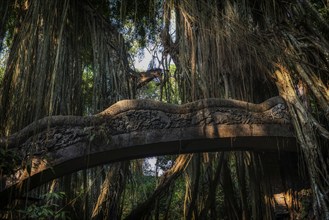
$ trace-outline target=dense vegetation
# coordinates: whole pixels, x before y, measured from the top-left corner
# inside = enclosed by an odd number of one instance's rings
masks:
[[[310,182],[310,190],[295,192],[298,198],[289,211],[290,218],[308,218],[329,219],[328,147],[329,131],[329,7],[328,2],[317,0],[270,1],[262,0],[205,0],[175,1],[145,0],[141,1],[115,0],[0,0],[0,137],[9,136],[34,121],[48,115],[88,115],[98,113],[120,99],[149,98],[172,103],[184,103],[203,98],[232,98],[258,103],[277,95],[282,96],[287,103],[300,149],[300,171]],[[4,218],[28,217],[32,218],[111,219],[131,218],[138,219],[274,219],[273,198],[269,197],[269,187],[262,169],[261,154],[253,152],[221,152],[188,155],[166,156],[157,158],[157,168],[166,171],[164,175],[148,174],[147,161],[141,160],[119,162],[78,172],[55,180],[31,192],[31,198],[11,204],[0,215]],[[134,68],[133,61],[145,46],[155,55],[150,65],[150,70],[158,68],[162,70],[157,82],[147,79],[147,83],[140,84],[141,77],[148,73]],[[8,160],[0,160],[1,176],[8,172]],[[3,157],[14,158],[4,149],[0,149]]]

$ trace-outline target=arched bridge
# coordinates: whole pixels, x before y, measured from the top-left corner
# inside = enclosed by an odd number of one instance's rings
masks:
[[[57,177],[82,169],[110,162],[158,155],[213,151],[234,150],[273,151],[294,151],[296,146],[286,105],[280,97],[274,97],[260,104],[254,104],[236,100],[210,99],[202,100],[182,105],[175,105],[147,100],[126,100],[118,102],[102,112],[94,116],[83,117],[71,116],[59,116],[47,117],[31,124],[19,132],[6,139],[0,139],[0,147],[6,147],[17,154],[22,161],[15,175],[2,177],[2,187],[0,191],[0,197],[4,198],[10,191],[14,191],[19,183],[28,183],[28,190]]]

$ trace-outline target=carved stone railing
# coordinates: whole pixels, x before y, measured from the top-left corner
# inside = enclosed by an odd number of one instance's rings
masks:
[[[118,102],[102,112],[94,116],[83,117],[73,116],[56,116],[44,118],[28,126],[10,137],[0,139],[0,147],[5,147],[17,154],[21,162],[14,175],[2,177],[2,189],[0,189],[0,197],[4,198],[9,195],[11,191],[17,191],[16,187],[19,183],[24,185],[28,181],[28,190],[57,177],[90,167],[115,161],[167,154],[178,154],[196,152],[232,150],[271,151],[294,151],[296,146],[286,105],[280,97],[274,97],[260,104],[254,104],[236,100],[208,99],[182,105],[175,105],[147,100],[126,100]]]

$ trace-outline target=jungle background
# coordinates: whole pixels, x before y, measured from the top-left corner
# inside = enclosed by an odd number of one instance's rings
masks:
[[[329,219],[328,145],[329,133],[329,2],[324,0],[266,1],[262,0],[109,0],[0,0],[0,136],[9,136],[42,117],[57,115],[91,115],[102,111],[117,101],[124,99],[153,99],[169,103],[180,104],[206,98],[230,98],[259,103],[271,97],[281,95],[286,101],[299,145],[299,167],[297,171],[309,184],[310,188],[296,193],[296,204],[289,210],[288,219]],[[164,156],[156,158],[156,167],[151,169],[149,161],[144,159],[118,162],[77,172],[55,180],[36,189],[27,197],[7,206],[1,213],[1,218],[73,219],[277,219],[272,207],[273,199],[265,196],[269,187],[262,169],[261,155],[254,152],[219,152],[197,154]],[[15,161],[5,148],[0,150],[0,175],[7,175],[15,169]],[[145,47],[153,55],[147,70],[137,69],[133,66],[136,59],[142,59]]]

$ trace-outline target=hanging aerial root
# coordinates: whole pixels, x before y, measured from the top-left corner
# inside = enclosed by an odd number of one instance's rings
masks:
[[[154,206],[155,202],[159,197],[161,195],[166,192],[170,185],[174,183],[175,181],[182,173],[186,168],[190,162],[191,159],[193,155],[191,154],[187,154],[185,155],[180,155],[176,160],[174,165],[171,169],[164,173],[157,188],[155,189],[152,195],[141,204],[133,210],[130,213],[125,219],[127,220],[130,219],[143,219],[143,216],[146,216],[148,212],[150,212],[152,207]]]
[[[325,219],[329,219],[329,208],[327,203],[328,199],[326,192],[328,188],[328,184],[321,179],[328,179],[329,177],[325,161],[323,156],[313,128],[314,123],[310,113],[305,108],[299,99],[294,86],[293,85],[291,76],[287,69],[278,63],[278,70],[276,70],[275,75],[277,80],[277,84],[280,94],[286,101],[290,111],[293,125],[304,156],[310,178],[313,195],[313,209],[315,214],[318,218],[322,217]]]

